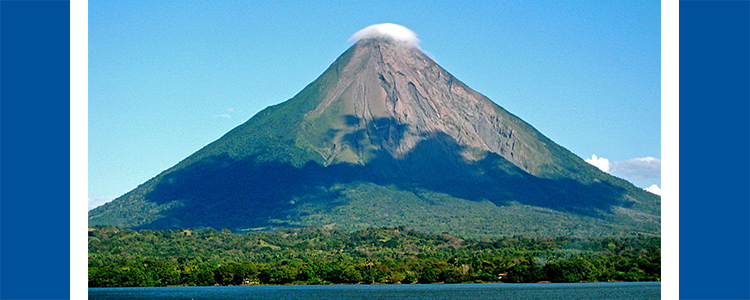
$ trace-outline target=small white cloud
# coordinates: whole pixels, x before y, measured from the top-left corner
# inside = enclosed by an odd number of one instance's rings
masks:
[[[369,26],[357,32],[350,37],[349,41],[354,41],[354,42],[365,39],[383,38],[399,42],[411,47],[419,48],[419,43],[420,41],[415,33],[407,28],[401,25],[390,23],[383,23]]]
[[[620,161],[610,161],[609,159],[592,155],[592,157],[584,160],[587,162],[597,167],[601,170],[615,176],[620,177],[632,182],[648,183],[661,181],[661,160],[653,157],[643,157]]]
[[[592,155],[592,157],[584,160],[587,162],[595,166],[604,172],[609,172],[610,168],[610,162],[608,159],[601,157],[597,157],[596,155]]]
[[[644,157],[640,158],[634,158],[629,160],[612,162],[610,169],[610,173],[617,176],[628,179],[643,180],[661,180],[661,160],[653,157]]]
[[[225,112],[215,116],[216,117],[224,118],[226,119],[230,119],[232,118],[232,114],[230,114],[234,112],[234,110],[233,108],[229,108],[225,110]]]
[[[644,189],[647,191],[657,195],[661,195],[661,190],[659,186],[655,184],[654,184]]]

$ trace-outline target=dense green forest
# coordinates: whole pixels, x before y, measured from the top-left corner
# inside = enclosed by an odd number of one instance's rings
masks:
[[[660,281],[660,238],[652,236],[613,238],[530,238],[518,237],[491,239],[466,239],[448,234],[425,233],[402,227],[392,228],[374,228],[352,232],[318,228],[311,228],[240,234],[212,229],[190,230],[135,230],[110,227],[91,227],[89,231],[89,287],[196,285],[287,284],[426,283],[493,282],[533,282],[626,281]]]

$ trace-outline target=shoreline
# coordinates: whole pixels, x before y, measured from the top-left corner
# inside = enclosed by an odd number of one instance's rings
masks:
[[[540,284],[548,284],[552,285],[561,284],[581,284],[604,283],[661,283],[661,281],[587,281],[585,282],[539,282],[517,283],[491,282],[473,282],[451,283],[438,282],[432,283],[342,283],[320,284],[256,284],[234,285],[222,285],[200,286],[177,285],[171,286],[156,286],[134,287],[123,286],[121,287],[88,287],[88,289],[110,289],[133,288],[167,288],[190,287],[241,287],[264,286],[418,286],[441,285],[479,285],[492,284],[515,285]]]

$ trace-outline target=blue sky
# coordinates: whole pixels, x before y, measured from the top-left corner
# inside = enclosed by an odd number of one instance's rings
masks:
[[[607,158],[610,172],[643,187],[660,183],[660,163],[643,157],[660,158],[660,1],[380,1],[376,4],[356,1],[89,1],[89,197],[94,204],[122,195],[216,139],[267,106],[286,101],[321,74],[351,43],[346,41],[355,32],[372,24],[389,22],[403,25],[419,34],[422,48],[434,56],[438,63],[462,81],[536,127],[547,136],[583,158]]]

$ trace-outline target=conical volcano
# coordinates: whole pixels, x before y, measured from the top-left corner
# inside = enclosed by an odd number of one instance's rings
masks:
[[[588,236],[641,233],[660,234],[660,198],[599,170],[549,139],[525,122],[458,80],[424,53],[411,38],[377,32],[364,35],[344,53],[317,79],[288,101],[265,109],[222,137],[128,193],[90,212],[89,223],[153,229],[211,227],[242,231],[289,227],[324,226],[343,229],[356,229],[375,226],[404,226],[436,232],[447,232],[469,236],[498,236],[517,235],[548,236],[565,235]]]

